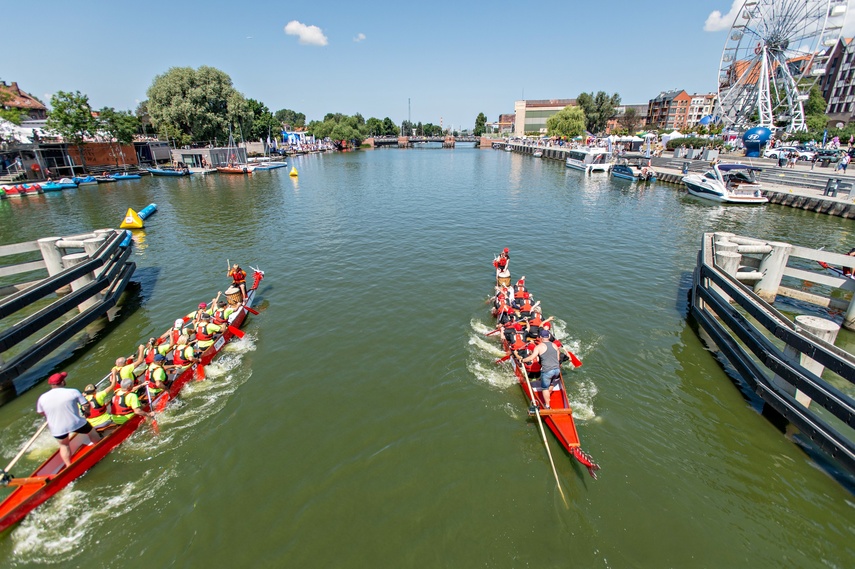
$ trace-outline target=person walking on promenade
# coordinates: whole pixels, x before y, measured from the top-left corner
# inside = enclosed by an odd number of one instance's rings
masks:
[[[50,431],[59,444],[59,452],[60,456],[67,467],[71,465],[70,434],[75,433],[88,435],[92,445],[100,440],[100,435],[80,412],[82,410],[85,416],[89,411],[89,401],[76,389],[66,387],[65,379],[68,373],[62,372],[51,375],[48,380],[51,389],[39,397],[36,408],[37,412],[45,416]]]

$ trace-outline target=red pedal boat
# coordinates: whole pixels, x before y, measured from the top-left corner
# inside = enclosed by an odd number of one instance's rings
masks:
[[[540,382],[539,378],[531,380],[538,389],[533,390],[528,378],[524,365],[516,358],[506,337],[502,334],[502,341],[506,356],[500,360],[510,360],[521,388],[530,402],[536,402],[536,408],[530,409],[530,414],[538,413],[566,451],[585,467],[593,478],[597,478],[596,471],[600,468],[589,455],[582,450],[571,407],[567,395],[562,372],[558,385],[560,389],[543,392],[539,388]],[[573,355],[574,364],[578,366],[582,363]],[[549,397],[549,407],[545,407],[545,397]]]
[[[4,531],[86,472],[117,446],[133,434],[142,423],[143,418],[137,414],[125,423],[105,432],[97,443],[87,447],[88,436],[71,436],[72,465],[65,469],[58,450],[27,478],[16,478],[5,472],[1,472],[3,485],[18,486],[0,505],[0,532]],[[258,287],[265,274],[256,268],[253,275],[254,282],[245,299],[230,317],[230,324],[219,338],[201,354],[200,361],[180,372],[166,391],[160,394],[153,402],[154,411],[159,411],[165,408],[168,401],[175,398],[186,384],[199,375],[203,378],[203,366],[208,365],[217,354],[236,336],[243,337],[240,329],[250,311],[254,312],[251,307]],[[145,410],[149,410],[147,405],[143,405]]]

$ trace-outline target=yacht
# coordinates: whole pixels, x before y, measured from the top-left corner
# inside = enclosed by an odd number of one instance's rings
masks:
[[[610,170],[610,165],[608,161],[610,155],[605,148],[593,147],[595,148],[579,148],[566,151],[566,167],[584,171],[588,174],[595,172],[601,172],[606,173]]]
[[[712,168],[703,174],[692,174],[684,176],[682,180],[686,186],[689,193],[698,197],[724,203],[755,204],[767,203],[768,199],[762,195],[756,173],[762,170],[753,166],[738,164],[714,164]]]

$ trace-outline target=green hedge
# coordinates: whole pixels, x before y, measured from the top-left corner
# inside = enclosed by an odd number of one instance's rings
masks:
[[[696,149],[703,147],[710,149],[720,149],[724,147],[724,142],[720,139],[710,139],[694,137],[683,137],[681,138],[671,139],[667,142],[666,147],[669,150],[673,150],[684,145],[687,149],[691,146]]]

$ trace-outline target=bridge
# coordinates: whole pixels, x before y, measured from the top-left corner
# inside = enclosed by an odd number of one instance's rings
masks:
[[[456,143],[479,143],[481,137],[469,136],[399,136],[381,136],[367,138],[363,143],[373,147],[411,147],[415,144],[424,143],[440,143],[446,148],[453,148]]]

